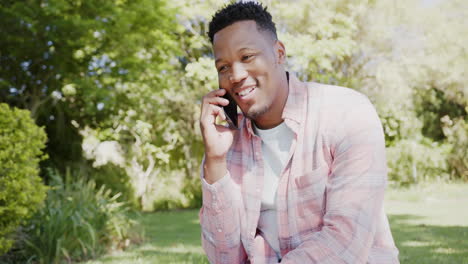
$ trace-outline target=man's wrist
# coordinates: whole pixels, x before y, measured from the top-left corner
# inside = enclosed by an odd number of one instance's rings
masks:
[[[224,157],[220,158],[206,157],[205,160],[203,167],[204,169],[204,177],[206,182],[210,184],[214,183],[220,179],[226,174],[227,170],[227,165],[226,158]]]

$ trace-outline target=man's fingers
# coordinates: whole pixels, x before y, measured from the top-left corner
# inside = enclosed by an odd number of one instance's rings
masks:
[[[220,111],[219,110],[219,115],[218,116],[222,119],[220,120],[226,121],[226,116],[224,110]]]
[[[202,113],[201,120],[200,118],[201,123],[208,124],[214,124],[217,116],[220,115],[220,116],[224,115],[224,110],[223,112],[222,107],[212,104],[208,104],[204,106]]]
[[[226,90],[224,89],[216,89],[218,90],[213,90],[206,94],[204,97],[216,97],[223,96],[226,92]]]
[[[219,115],[219,114],[223,113],[222,107],[212,104],[209,105],[209,106],[211,110],[211,114],[215,116]]]
[[[226,106],[229,104],[229,100],[226,99],[222,97],[218,96],[215,94],[207,94],[207,95],[203,97],[203,103],[204,105],[208,104],[212,104],[217,105]]]
[[[223,96],[227,91],[224,89],[220,89],[222,88],[215,90],[211,91],[213,92],[215,96]]]
[[[204,98],[204,103],[206,104],[210,104],[223,106],[227,106],[229,104],[229,100],[226,99],[221,97],[207,97],[209,98]]]
[[[221,96],[227,92],[223,89],[219,89],[210,92],[203,97],[202,100],[201,113],[200,120],[200,124],[203,130],[206,127],[214,125],[216,126],[216,119],[217,117],[222,120],[225,121],[227,118],[223,109],[223,106],[227,106],[230,101],[222,97]]]

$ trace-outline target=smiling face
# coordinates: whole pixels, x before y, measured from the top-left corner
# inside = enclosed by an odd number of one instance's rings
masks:
[[[274,39],[268,31],[259,31],[255,21],[247,20],[234,23],[217,32],[213,39],[213,46],[220,87],[228,91],[237,103],[244,114],[251,119],[261,128],[270,128],[282,123],[281,115],[288,95],[288,85],[283,65],[285,58],[285,50],[282,43]]]

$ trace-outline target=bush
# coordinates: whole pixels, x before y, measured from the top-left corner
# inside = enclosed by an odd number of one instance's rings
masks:
[[[447,138],[444,128],[447,125],[442,118],[462,119],[466,118],[467,112],[464,108],[464,106],[455,102],[454,100],[450,100],[448,96],[442,91],[433,87],[432,89],[425,89],[417,90],[414,97],[415,111],[419,119],[423,121],[422,134],[436,141],[441,141]]]
[[[468,145],[468,123],[465,119],[459,118],[460,119],[451,120],[448,116],[442,117],[442,121],[445,125],[443,128],[444,134],[447,138],[447,141],[451,143],[452,147],[450,152],[448,156],[448,161],[451,171],[451,175],[453,179],[460,179],[468,182],[468,157],[467,153]]]
[[[148,207],[147,210],[152,211],[170,210],[177,209],[187,208],[189,201],[185,195],[182,190],[186,182],[187,177],[183,170],[174,170],[164,172],[165,174],[160,175],[160,180],[154,183],[151,188],[152,192],[151,200],[151,207]]]
[[[195,177],[186,177],[182,191],[183,195],[184,194],[188,201],[187,208],[200,208],[202,205],[202,192],[201,181],[197,174]]]
[[[391,182],[398,185],[406,185],[423,181],[440,180],[449,180],[449,169],[446,159],[451,146],[447,144],[439,144],[428,139],[425,138],[419,142],[415,140],[403,140],[396,142],[394,146],[387,148],[387,157],[389,172],[388,177]]]
[[[124,169],[110,163],[106,164],[97,168],[92,168],[90,172],[90,178],[95,181],[98,187],[105,185],[109,189],[112,191],[112,194],[120,193],[121,195],[118,200],[128,202],[126,203],[134,209],[138,209],[139,205],[135,195],[134,189],[130,181],[130,178],[127,174]]]
[[[377,105],[380,119],[381,120],[385,136],[386,147],[394,146],[398,141],[421,134],[422,122],[419,120],[417,118],[411,110],[404,107],[401,108],[386,106],[385,105],[381,106]]]
[[[46,188],[39,176],[38,162],[46,157],[41,150],[43,149],[47,138],[44,130],[36,125],[30,116],[30,112],[26,110],[22,110],[15,108],[11,109],[7,104],[0,104],[0,256],[9,250],[13,242],[12,237],[21,223],[35,212],[40,204],[44,200],[46,192]]]
[[[98,190],[94,181],[88,181],[74,175],[75,182],[71,182],[69,173],[64,180],[56,174],[52,173],[51,189],[49,190],[45,205],[31,220],[23,230],[24,234],[20,245],[24,248],[23,254],[27,259],[42,263],[55,263],[79,261],[94,257],[103,253],[108,249],[123,248],[129,245],[132,235],[131,230],[136,222],[129,218],[129,210],[125,204],[117,201],[118,195],[110,196],[111,191],[102,186]]]

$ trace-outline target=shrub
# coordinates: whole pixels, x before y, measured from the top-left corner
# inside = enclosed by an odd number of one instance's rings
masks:
[[[130,206],[134,209],[138,209],[138,202],[136,198],[134,189],[130,181],[130,178],[125,171],[125,170],[113,164],[109,163],[101,167],[96,168],[92,168],[90,172],[90,178],[94,180],[98,187],[104,185],[113,192],[112,194],[120,193],[121,195],[118,200],[121,201],[125,201]]]
[[[406,185],[422,181],[439,180],[449,180],[449,171],[446,159],[451,146],[447,144],[440,144],[425,138],[421,141],[411,140],[401,140],[395,143],[395,145],[387,148],[387,158],[389,170],[389,174],[388,175],[390,182],[399,185]]]
[[[97,189],[94,181],[87,181],[82,177],[73,176],[76,181],[72,182],[69,173],[64,180],[53,172],[51,179],[51,186],[44,207],[35,215],[24,229],[25,234],[22,242],[25,258],[41,263],[56,263],[78,261],[94,257],[112,248],[122,248],[128,246],[132,235],[131,230],[136,222],[129,218],[129,210],[125,204],[117,201],[118,195],[111,196],[111,191],[103,186]]]
[[[412,110],[403,107],[399,108],[386,106],[381,106],[377,105],[380,119],[381,120],[385,136],[386,147],[394,146],[398,141],[421,134],[421,129],[422,125],[421,121],[417,119]]]
[[[166,174],[161,175],[160,180],[154,183],[152,187],[151,187],[153,195],[150,197],[152,206],[146,209],[152,211],[169,210],[187,208],[189,202],[187,198],[184,194],[182,190],[184,187],[187,178],[185,173],[181,170],[174,170],[172,171],[163,172]]]
[[[189,208],[200,208],[202,205],[202,192],[201,181],[197,174],[195,177],[186,177],[185,179],[184,186],[182,190],[183,195],[184,194],[188,201],[187,206]]]
[[[448,156],[448,161],[451,171],[451,175],[453,179],[460,179],[468,182],[468,157],[467,153],[468,145],[468,123],[465,119],[459,118],[460,119],[451,120],[448,116],[442,117],[442,122],[446,125],[443,127],[444,135],[447,137],[447,141],[451,143],[452,147]]]
[[[448,125],[442,118],[457,119],[463,119],[467,117],[467,112],[464,106],[451,99],[440,89],[432,88],[430,89],[423,89],[415,91],[414,102],[415,100],[415,112],[423,123],[422,132],[423,135],[437,141],[441,141],[447,138],[444,128]]]
[[[29,111],[15,108],[11,109],[7,104],[0,104],[0,256],[8,251],[13,242],[12,237],[22,221],[31,216],[45,198],[46,188],[38,174],[39,174],[38,162],[46,157],[41,150],[45,147],[46,135],[43,129],[37,126],[32,119]]]

